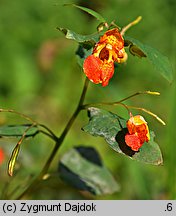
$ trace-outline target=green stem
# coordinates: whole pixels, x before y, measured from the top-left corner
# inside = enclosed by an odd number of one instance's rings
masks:
[[[24,114],[19,112],[12,109],[0,109],[0,112],[6,112],[13,113],[20,116],[25,119],[37,125],[38,123],[30,117]]]
[[[54,137],[50,134],[47,132],[42,130],[38,130],[38,132],[43,134],[47,136],[53,140],[55,140],[56,141]]]
[[[55,146],[48,160],[43,168],[42,172],[40,173],[46,173],[54,157],[57,152],[57,151],[63,142],[67,134],[75,120],[77,116],[81,110],[81,108],[83,104],[85,97],[88,86],[89,80],[86,78],[83,89],[79,102],[75,111],[65,127],[58,141],[57,141]]]
[[[51,135],[50,137],[55,141],[57,142],[59,139],[53,132],[52,130],[51,130],[46,126],[42,124],[38,124],[39,126],[47,130]]]
[[[85,97],[88,86],[89,80],[86,78],[83,89],[78,105],[75,111],[70,119],[67,124],[60,137],[61,142],[63,141],[69,130],[77,116],[82,109],[83,104]]]
[[[30,117],[29,116],[19,112],[12,109],[0,109],[0,112],[5,112],[12,113],[18,115],[22,118],[27,119],[25,120],[29,121],[33,123],[33,125],[39,126],[43,128],[48,131],[51,135],[53,139],[53,140],[57,141],[58,139],[58,137],[46,126],[42,124],[41,124],[34,120]]]
[[[130,115],[130,111],[128,106],[120,102],[116,102],[112,104],[113,103],[107,103],[109,102],[105,103],[107,102],[103,103],[104,102],[100,103],[96,103],[94,104],[92,103],[93,104],[88,104],[82,105],[82,109],[87,109],[91,107],[97,107],[105,105],[111,106],[114,105],[119,105],[124,107],[128,112]]]
[[[92,104],[94,103],[88,104],[86,104],[82,106],[82,110],[83,109],[93,106],[109,105],[111,106],[112,105],[121,105],[123,106],[122,102],[123,102],[131,98],[142,94],[155,95],[160,95],[160,94],[159,92],[145,91],[141,91],[137,92],[127,97],[115,102],[104,102],[98,103]]]
[[[140,110],[147,113],[152,116],[157,120],[163,125],[166,125],[166,123],[159,117],[154,113],[146,109],[141,107],[129,106],[128,107],[128,108]]]
[[[26,189],[21,195],[19,195],[17,199],[21,199],[24,195],[33,191],[39,181],[42,180],[43,177],[47,172],[50,166],[50,165],[54,158],[59,148],[63,142],[66,136],[74,122],[79,113],[82,109],[82,107],[85,97],[88,86],[89,80],[86,78],[82,92],[79,102],[75,111],[68,122],[63,131],[60,137],[57,141],[48,159],[40,173],[34,180]]]

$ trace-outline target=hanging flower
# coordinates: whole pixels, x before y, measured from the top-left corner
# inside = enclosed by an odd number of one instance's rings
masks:
[[[148,142],[150,139],[149,130],[147,124],[147,123],[142,116],[138,115],[134,116],[132,116],[127,122],[127,126],[128,132],[125,136],[125,141],[128,146],[134,151],[138,151],[141,146],[142,146],[144,142]]]
[[[105,33],[102,37],[101,36],[99,41],[94,47],[92,55],[89,56],[85,59],[83,67],[84,72],[89,79],[91,81],[96,84],[97,84],[101,83],[103,87],[104,86],[108,85],[109,80],[111,79],[114,73],[114,62],[121,63],[123,63],[127,58],[127,53],[125,52],[124,45],[124,40],[122,36],[117,28],[115,28],[105,32]]]

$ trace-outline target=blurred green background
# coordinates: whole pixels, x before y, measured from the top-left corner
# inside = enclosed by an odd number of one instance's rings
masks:
[[[75,8],[61,6],[71,1],[21,0],[12,1],[8,0],[0,0],[0,108],[11,108],[29,115],[38,121],[45,124],[58,134],[63,130],[64,126],[73,112],[79,99],[84,80],[84,75],[77,64],[75,54],[77,43],[64,38],[63,34],[57,31],[55,27],[62,27],[71,29],[81,34],[90,34],[96,31],[98,21],[87,14]],[[92,198],[100,199],[176,199],[176,168],[175,147],[176,135],[175,130],[176,126],[175,121],[176,99],[175,79],[171,85],[157,73],[147,60],[139,59],[130,55],[126,65],[119,66],[114,76],[107,87],[103,88],[99,85],[90,84],[85,102],[116,101],[136,92],[148,90],[161,92],[161,97],[142,95],[127,101],[127,104],[147,108],[162,118],[167,125],[163,126],[150,116],[142,113],[148,123],[150,128],[155,131],[156,136],[155,140],[159,144],[163,154],[164,165],[160,167],[138,163],[111,150],[102,138],[92,137],[79,129],[86,124],[88,120],[86,112],[81,113],[73,126],[57,156],[53,162],[49,172],[57,172],[58,158],[71,147],[80,145],[93,146],[98,150],[105,164],[111,171],[121,186],[120,192],[110,195]],[[128,35],[150,45],[169,57],[175,74],[176,26],[175,16],[176,4],[174,0],[162,0],[158,1],[150,0],[141,2],[140,0],[98,0],[92,1],[75,0],[71,2],[91,8],[102,14],[110,22],[114,19],[119,26],[124,26],[141,14],[142,21],[126,33]],[[29,139],[23,143],[14,177],[8,177],[6,171],[8,159],[17,141],[16,139],[0,139],[0,146],[4,149],[6,156],[4,164],[0,168],[0,186],[1,196],[7,188],[10,197],[15,199],[16,187],[23,187],[30,178],[39,172],[47,159],[54,143],[44,136],[40,135],[34,139]],[[27,199],[91,199],[82,195],[74,189],[66,185],[56,176],[51,180],[47,180],[38,185],[38,191],[24,197]],[[12,114],[0,113],[0,124],[24,123],[22,119]],[[127,111],[120,107],[116,107],[111,110],[128,119]]]

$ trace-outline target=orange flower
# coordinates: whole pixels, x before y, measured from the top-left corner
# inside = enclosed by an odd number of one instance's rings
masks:
[[[84,72],[89,79],[90,80],[94,83],[97,84],[101,83],[103,87],[104,86],[108,85],[109,80],[111,79],[114,73],[114,62],[121,63],[127,60],[127,55],[124,49],[124,40],[122,36],[117,28],[115,28],[105,32],[105,33],[102,37],[101,36],[99,41],[94,47],[92,55],[89,56],[85,59],[83,67]]]
[[[128,146],[134,151],[138,151],[141,146],[142,146],[144,142],[148,142],[150,139],[149,130],[147,124],[147,123],[142,116],[138,115],[131,117],[127,122],[127,126],[128,132],[125,136],[125,141]]]

